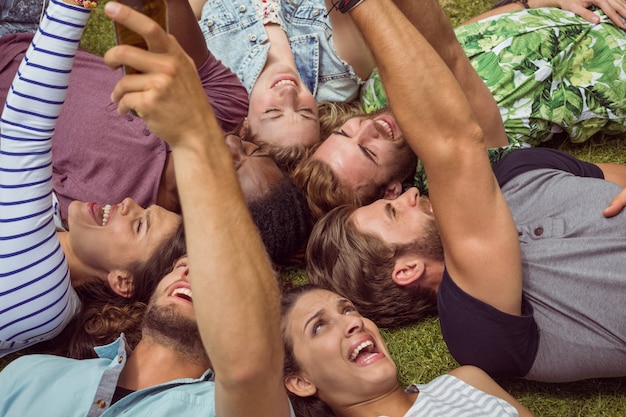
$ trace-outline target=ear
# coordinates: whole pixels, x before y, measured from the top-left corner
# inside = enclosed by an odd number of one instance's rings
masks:
[[[314,395],[317,391],[317,387],[305,378],[295,375],[285,377],[284,384],[288,391],[299,397],[308,397]]]
[[[383,198],[386,199],[391,199],[389,200],[395,199],[401,195],[402,191],[402,186],[401,182],[397,181],[394,181],[387,186]]]
[[[397,259],[392,273],[392,281],[399,286],[407,286],[416,283],[423,275],[425,271],[425,265],[421,258],[417,255],[407,254],[408,255],[403,255]]]
[[[248,118],[246,117],[243,122],[238,133],[237,132],[238,136],[242,139],[245,139],[249,133],[249,125]]]
[[[107,279],[110,286],[113,291],[117,294],[123,297],[128,298],[132,296],[134,288],[133,283],[133,278],[129,271],[121,270],[115,270],[108,273]]]

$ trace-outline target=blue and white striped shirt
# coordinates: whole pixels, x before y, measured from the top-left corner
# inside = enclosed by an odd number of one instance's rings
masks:
[[[28,51],[21,64],[10,89],[0,121],[0,356],[53,337],[63,329],[80,308],[80,302],[71,285],[68,265],[59,241],[53,219],[52,188],[51,141],[57,119],[64,101],[75,54],[90,11],[84,8],[63,3],[58,0],[52,0]]]

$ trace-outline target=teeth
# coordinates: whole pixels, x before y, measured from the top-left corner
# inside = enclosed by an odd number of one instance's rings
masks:
[[[187,301],[192,301],[192,293],[191,289],[183,287],[179,287],[181,288],[177,288],[172,292],[172,296],[175,296],[183,298],[189,300]]]
[[[291,80],[286,79],[280,81],[273,85],[275,86],[272,87],[276,87],[284,85],[289,85],[296,86],[296,84],[295,82]]]
[[[105,226],[108,222],[110,213],[111,205],[107,204],[102,208],[103,212],[102,219],[102,226]]]
[[[387,134],[388,137],[392,139],[394,139],[393,131],[390,125],[386,121],[382,120],[376,120],[375,122],[382,128],[384,129]]]
[[[354,361],[362,350],[368,347],[372,347],[374,346],[373,342],[368,340],[363,342],[358,346],[355,349],[352,353],[349,360]]]

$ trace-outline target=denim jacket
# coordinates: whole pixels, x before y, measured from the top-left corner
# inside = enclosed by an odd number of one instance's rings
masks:
[[[313,94],[317,101],[349,101],[357,97],[361,81],[352,68],[337,55],[333,45],[332,30],[325,5],[323,0],[281,0],[281,25],[289,40],[299,74],[305,84]],[[208,0],[204,5],[199,23],[210,51],[237,75],[249,92],[252,88],[265,65],[269,49],[268,38],[263,23],[257,16],[253,0]]]

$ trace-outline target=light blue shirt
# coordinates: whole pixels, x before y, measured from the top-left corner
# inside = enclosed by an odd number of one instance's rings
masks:
[[[57,416],[61,417],[129,415],[134,417],[147,416],[215,416],[214,401],[215,392],[214,376],[211,370],[207,370],[200,379],[180,379],[131,393],[111,406],[111,402],[119,376],[127,361],[126,347],[122,336],[111,344],[96,348],[99,358],[95,359],[78,360],[48,355],[26,355],[11,362],[0,374],[0,392],[2,396],[0,403],[0,416],[7,417],[46,416]]]
[[[283,28],[289,40],[300,76],[317,101],[351,101],[357,97],[361,81],[352,68],[337,55],[333,45],[332,29],[323,0],[281,0],[280,16]],[[258,18],[253,0],[208,0],[204,5],[199,23],[210,51],[236,74],[250,92],[265,65],[269,49],[268,37],[262,21]]]

